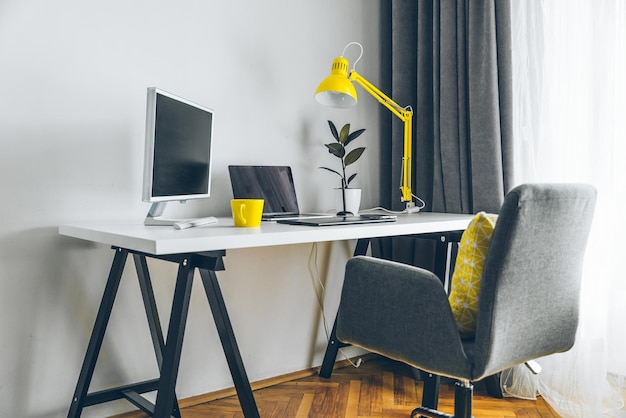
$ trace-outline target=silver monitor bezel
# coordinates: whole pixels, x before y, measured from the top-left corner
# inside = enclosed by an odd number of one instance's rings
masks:
[[[144,157],[144,163],[142,200],[145,202],[151,202],[186,201],[186,200],[206,198],[210,197],[212,175],[213,157],[213,150],[215,118],[215,111],[210,108],[166,91],[156,87],[148,87],[147,92],[146,119]],[[197,108],[203,111],[211,113],[213,117],[211,125],[208,162],[208,178],[207,189],[205,193],[186,195],[152,196],[154,160],[155,134],[156,114],[156,101],[159,94],[189,105]]]

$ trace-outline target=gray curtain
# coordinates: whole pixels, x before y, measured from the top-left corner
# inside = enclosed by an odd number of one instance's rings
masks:
[[[413,193],[425,202],[424,211],[463,213],[475,213],[482,210],[497,214],[506,192],[513,187],[512,124],[512,93],[510,0],[382,0],[381,5],[381,86],[400,106],[411,105],[414,111],[413,172]],[[381,201],[388,207],[398,211],[404,208],[400,195],[403,124],[384,108],[381,112],[381,151]],[[376,255],[432,269],[436,251],[433,240],[404,239],[381,240]]]
[[[427,211],[469,213],[481,211],[497,212],[507,191],[512,188],[512,133],[510,0],[382,0],[382,9],[382,87],[399,105],[412,105],[414,113],[413,193],[425,201]],[[382,202],[396,210],[404,208],[400,196],[403,124],[384,109],[382,131]]]

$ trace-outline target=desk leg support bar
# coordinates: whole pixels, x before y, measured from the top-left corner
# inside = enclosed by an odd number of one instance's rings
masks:
[[[257,407],[239,350],[219,285],[216,273],[210,270],[199,269],[205,290],[210,306],[231,374],[238,397],[245,417],[248,418],[258,418],[260,417]]]

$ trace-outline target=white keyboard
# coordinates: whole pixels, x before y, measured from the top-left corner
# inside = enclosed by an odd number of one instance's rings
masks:
[[[173,224],[174,229],[180,230],[189,228],[202,226],[217,223],[218,221],[217,217],[209,217],[201,218],[189,220],[176,222]]]

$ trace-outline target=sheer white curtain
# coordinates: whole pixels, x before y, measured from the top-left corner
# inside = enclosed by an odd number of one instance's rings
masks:
[[[598,189],[598,201],[585,263],[581,303],[581,317],[576,345],[570,352],[551,356],[540,360],[544,370],[538,376],[538,391],[563,417],[626,417],[623,401],[626,371],[626,270],[622,265],[626,256],[626,0],[512,0],[513,10],[514,123],[515,127],[517,182],[583,182],[592,184]]]

